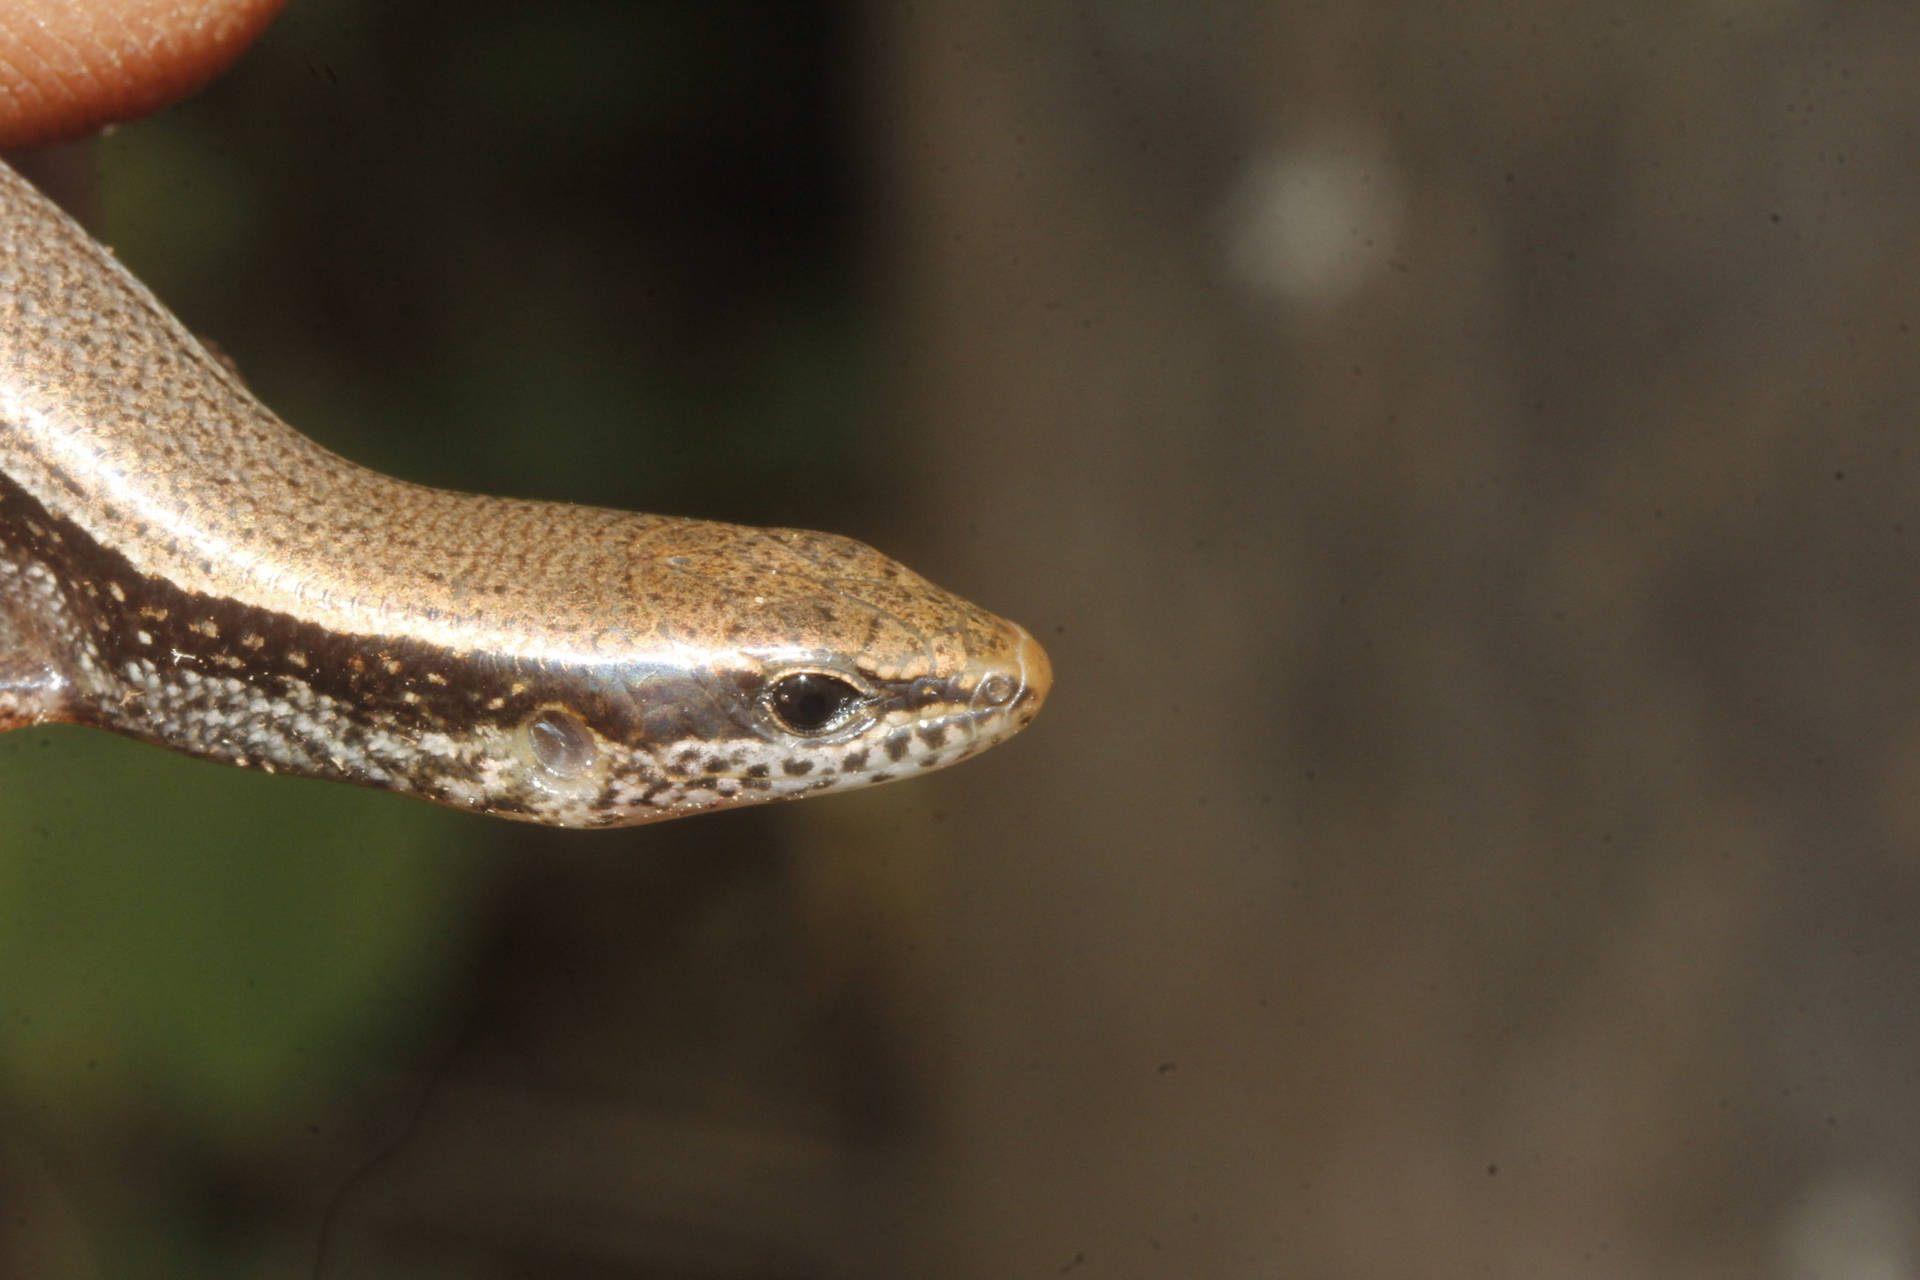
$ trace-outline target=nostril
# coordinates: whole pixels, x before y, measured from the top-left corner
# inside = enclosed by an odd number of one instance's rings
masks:
[[[1036,709],[1050,689],[1052,680],[1050,663],[1044,650],[1023,628],[1013,625],[1013,642],[1007,646],[1007,657],[1000,659],[975,684],[969,703],[975,712],[1003,710],[1017,706]]]
[[[982,680],[976,692],[976,700],[978,704],[989,707],[1003,706],[1013,701],[1020,688],[1020,682],[1008,674],[996,672]]]

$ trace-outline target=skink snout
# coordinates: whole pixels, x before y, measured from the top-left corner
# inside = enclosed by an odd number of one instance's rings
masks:
[[[1019,712],[1022,724],[1036,712],[1050,690],[1052,682],[1051,665],[1045,650],[1025,629],[1015,624],[1007,624],[1013,636],[1006,657],[992,665],[976,684],[971,702],[975,712],[994,711]]]
[[[1037,711],[1050,692],[1053,676],[1049,658],[1045,650],[1031,634],[1016,624],[1019,640],[1017,655],[1020,670],[1021,690],[1015,697],[1015,703],[1025,702],[1028,706],[1028,714]]]

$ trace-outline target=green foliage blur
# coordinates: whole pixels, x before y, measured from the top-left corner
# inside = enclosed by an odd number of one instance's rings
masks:
[[[242,774],[78,728],[53,727],[0,736],[0,808],[9,816],[0,841],[0,973],[6,977],[0,1032],[0,1090],[25,1114],[54,1113],[69,1136],[112,1129],[133,1118],[197,1140],[245,1146],[265,1115],[296,1094],[337,1088],[358,1046],[413,1010],[427,982],[460,947],[477,821],[388,797],[308,781]]]

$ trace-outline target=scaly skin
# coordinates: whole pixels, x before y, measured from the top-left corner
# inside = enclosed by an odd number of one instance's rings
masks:
[[[1016,732],[1038,711],[1052,680],[1044,652],[1025,631],[939,589],[863,544],[839,537],[454,493],[397,481],[329,453],[275,418],[111,256],[13,171],[0,165],[0,728],[57,720],[92,724],[228,763],[386,787],[463,808],[566,826],[623,825],[910,775],[963,758]]]

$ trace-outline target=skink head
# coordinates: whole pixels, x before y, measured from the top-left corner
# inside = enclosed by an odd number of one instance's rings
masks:
[[[1051,689],[1051,668],[1043,648],[1023,629],[951,595],[862,544],[819,533],[680,523],[647,533],[634,558],[631,585],[656,623],[590,682],[601,696],[539,707],[510,740],[531,781],[526,817],[581,826],[623,825],[909,777],[961,760],[1011,736],[1030,722]]]

